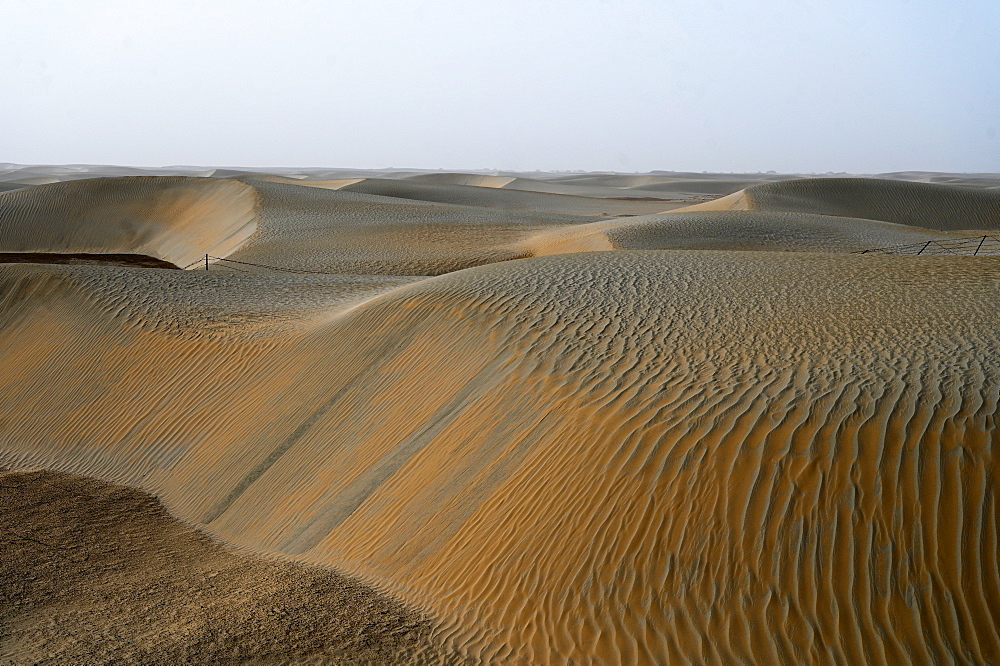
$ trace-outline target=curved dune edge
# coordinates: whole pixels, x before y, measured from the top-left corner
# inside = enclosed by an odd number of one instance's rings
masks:
[[[39,664],[120,663],[168,664],[187,663],[303,663],[346,664],[369,663],[460,663],[432,640],[432,624],[417,612],[353,580],[330,571],[267,559],[225,547],[169,516],[156,499],[135,490],[89,478],[46,471],[0,472],[0,589],[4,611],[0,619],[0,659]]]
[[[869,219],[939,230],[979,230],[1000,228],[1000,192],[990,188],[975,188],[941,184],[869,178],[818,178],[781,181],[756,185],[713,201],[669,211],[674,214],[696,211],[738,210],[805,213]]]
[[[191,330],[159,331],[130,290],[110,300],[99,283],[6,267],[4,293],[19,293],[0,328],[1,398],[11,416],[3,424],[3,462],[35,464],[127,482],[156,493],[174,513],[235,544],[347,570],[399,595],[445,623],[439,640],[481,661],[571,662],[927,662],[961,653],[979,662],[1000,651],[997,499],[992,485],[1000,376],[997,348],[1000,261],[982,258],[702,252],[620,252],[531,259],[477,268],[401,287],[337,317],[288,334],[202,336]]]
[[[206,255],[226,256],[252,236],[256,229],[256,191],[248,185],[232,180],[171,176],[127,176],[115,178],[98,178],[69,181],[0,193],[0,252],[13,252],[142,254],[184,267]]]
[[[150,268],[173,269],[178,269],[179,267],[169,262],[145,255],[131,254],[97,253],[43,253],[39,252],[27,253],[16,253],[0,252],[0,263],[28,263],[51,264],[88,264],[130,266]]]

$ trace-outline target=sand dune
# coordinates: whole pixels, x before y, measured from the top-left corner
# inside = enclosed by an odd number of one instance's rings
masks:
[[[255,191],[249,186],[233,181],[178,177],[125,177],[111,179],[101,178],[63,182],[0,193],[0,252],[39,252],[143,254],[184,267],[206,253],[225,255],[235,249],[255,232]]]
[[[286,609],[304,652],[339,659],[466,659],[475,663],[987,663],[1000,655],[999,518],[994,482],[1000,401],[1000,257],[851,255],[864,246],[949,237],[962,219],[989,225],[993,193],[947,185],[834,179],[755,185],[717,205],[726,209],[606,219],[520,203],[542,201],[513,190],[399,181],[447,202],[299,185],[272,179],[194,179],[167,177],[77,181],[0,194],[0,250],[26,243],[148,252],[199,246],[248,223],[255,231],[217,256],[318,272],[294,274],[237,264],[185,271],[100,265],[0,264],[0,466],[84,475],[87,479],[17,474],[0,477],[58,504],[24,509],[3,517],[48,539],[83,521],[82,541],[130,544],[101,553],[102,567],[130,567],[125,551],[156,565],[125,576],[129,591],[151,570],[169,591],[218,568],[225,584],[202,590],[221,623],[235,617],[229,640],[194,625],[184,600],[168,596],[155,608],[87,602],[119,617],[122,632],[145,622],[195,627],[197,639],[152,632],[147,645],[211,657],[253,635],[264,654],[283,639],[260,619],[270,599]],[[51,642],[72,662],[70,637],[90,627],[64,596],[106,591],[106,576],[67,567],[45,598],[12,586],[9,597],[30,601],[0,644],[8,653]],[[289,561],[335,569],[357,578],[329,636],[308,621],[349,584]],[[96,478],[151,492],[176,517],[242,550],[225,552],[163,515],[147,497],[103,485]],[[31,560],[31,546],[7,543],[28,574],[51,576],[55,560]],[[46,484],[70,483],[98,502],[76,504]],[[105,654],[122,656],[129,646],[111,629]],[[141,530],[146,519],[184,547]],[[56,629],[36,626],[44,612],[62,618]],[[921,209],[920,225],[867,216],[902,219]],[[310,601],[299,593],[319,585],[323,593]]]
[[[1000,193],[991,189],[961,187],[953,185],[857,178],[828,178],[785,181],[754,186],[720,199],[684,209],[684,211],[703,210],[743,210],[806,213],[870,219],[938,230],[972,230],[1000,228]]]

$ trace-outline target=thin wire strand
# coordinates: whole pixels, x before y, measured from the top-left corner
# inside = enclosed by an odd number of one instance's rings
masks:
[[[234,260],[224,258],[216,257],[209,255],[210,259],[231,263],[264,268],[277,271],[292,273],[327,275],[341,275],[336,273],[299,269],[294,269],[270,265]]]
[[[986,234],[977,236],[957,239],[940,239],[911,244],[892,245],[876,248],[871,248],[853,252],[859,254],[927,254],[926,250],[932,250],[931,255],[952,254],[962,254],[962,250],[970,251],[975,249],[980,253],[989,251],[990,243],[1000,243],[1000,237],[993,235]]]

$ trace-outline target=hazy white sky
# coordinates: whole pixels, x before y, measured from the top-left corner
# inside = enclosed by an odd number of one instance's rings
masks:
[[[749,2],[698,0],[368,1],[143,0],[0,0],[0,58],[4,64],[0,113],[0,162],[305,166],[535,169],[856,172],[903,170],[1000,171],[1000,1],[860,0],[760,0]]]

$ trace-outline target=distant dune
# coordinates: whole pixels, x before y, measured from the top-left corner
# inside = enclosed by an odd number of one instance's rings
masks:
[[[958,187],[950,185],[876,179],[846,178],[827,178],[786,181],[753,186],[718,200],[688,208],[683,210],[745,210],[818,214],[869,219],[940,230],[975,230],[1000,228],[1000,191],[992,189]]]
[[[850,252],[887,246],[918,243],[953,237],[947,233],[875,220],[811,214],[749,210],[692,210],[688,212],[675,212],[658,215],[624,218],[544,231],[529,240],[526,245],[534,255],[560,254],[566,252],[623,249],[647,250],[686,249]]]
[[[549,211],[582,216],[611,216],[658,212],[666,206],[660,201],[631,201],[525,191],[492,187],[476,187],[465,185],[443,185],[414,182],[410,179],[369,179],[342,188],[347,191],[457,205],[497,208],[514,211]]]
[[[304,651],[335,659],[467,660],[473,663],[988,663],[1000,654],[1000,520],[995,476],[1000,404],[1000,257],[853,255],[866,247],[925,242],[998,227],[992,190],[875,179],[803,179],[762,184],[688,211],[608,217],[590,199],[409,178],[364,180],[336,190],[295,184],[277,179],[120,178],[47,185],[0,195],[0,253],[22,244],[107,245],[106,251],[201,247],[235,228],[254,231],[215,251],[209,271],[93,265],[0,264],[0,452],[2,502],[29,486],[33,497],[59,498],[58,511],[10,514],[45,543],[74,543],[64,527],[73,515],[100,516],[76,538],[118,543],[143,534],[142,524],[117,511],[117,500],[184,542],[182,577],[157,555],[155,574],[172,587],[210,570],[250,572],[201,591],[221,623],[231,613],[260,618],[256,589],[277,600]],[[81,660],[66,632],[97,632],[108,654],[125,655],[122,628],[141,626],[138,606],[89,605],[117,613],[113,626],[94,628],[57,598],[19,612],[17,634],[0,634],[0,647],[36,656],[51,639],[56,662]],[[21,543],[7,546],[30,575],[50,575],[59,555]],[[336,632],[308,622],[320,600],[336,601],[344,588],[351,591]],[[241,550],[225,551],[169,519],[146,497],[102,484],[109,481],[151,493],[179,520]],[[68,568],[52,590],[107,590],[98,574]],[[183,625],[196,612],[179,597],[165,597],[153,616]],[[211,656],[203,642],[153,633],[149,643]],[[265,660],[282,642],[264,623],[255,635]],[[66,484],[96,497],[75,504],[45,483]],[[60,618],[60,630],[28,629],[48,607]],[[153,534],[130,552],[168,553]],[[323,592],[310,603],[296,595],[315,583]],[[7,583],[12,599],[42,599]],[[327,579],[313,565],[353,577]],[[617,182],[601,174],[595,188]]]
[[[502,188],[517,179],[511,176],[490,175],[482,174],[447,173],[429,173],[425,174],[415,174],[405,177],[410,181],[440,185],[455,185],[498,188]]]

